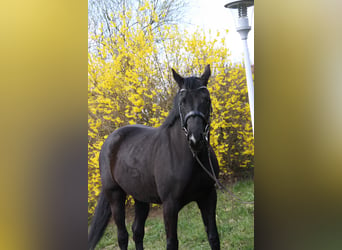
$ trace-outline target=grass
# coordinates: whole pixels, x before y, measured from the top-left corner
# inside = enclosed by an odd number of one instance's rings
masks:
[[[217,223],[221,244],[221,249],[254,249],[254,204],[242,204],[237,201],[232,201],[230,195],[222,192],[218,189],[217,218]],[[210,249],[204,227],[197,204],[193,202],[183,208],[179,213],[178,230],[179,248],[184,249],[199,250]],[[145,226],[144,248],[153,250],[166,249],[166,240],[161,208],[155,208],[151,210]],[[98,245],[96,249],[100,250],[119,249],[116,236],[116,226],[111,222],[107,228],[105,233]],[[231,188],[235,195],[249,201],[254,199],[254,182],[250,180],[238,182]],[[128,249],[133,250],[135,247],[132,237],[131,227],[133,220],[133,215],[129,215],[126,222],[128,231],[130,235],[129,240],[129,245]]]

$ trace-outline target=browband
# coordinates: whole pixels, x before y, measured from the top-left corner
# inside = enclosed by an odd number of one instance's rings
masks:
[[[189,91],[193,90],[206,89],[208,88],[205,86],[200,86],[199,88],[193,89],[183,89],[183,88],[178,91],[181,92],[188,91],[191,90]]]

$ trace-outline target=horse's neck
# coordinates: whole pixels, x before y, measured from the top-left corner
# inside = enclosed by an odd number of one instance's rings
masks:
[[[180,120],[178,119],[172,126],[168,128],[169,138],[171,144],[177,145],[181,148],[188,147],[188,143],[186,139],[186,137],[183,130],[182,131]]]

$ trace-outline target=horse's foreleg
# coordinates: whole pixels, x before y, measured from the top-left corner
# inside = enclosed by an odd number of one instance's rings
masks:
[[[168,201],[163,203],[163,212],[165,228],[166,232],[167,242],[167,250],[177,250],[178,248],[177,227],[178,216],[179,208],[178,204],[173,201]]]
[[[124,191],[120,188],[118,186],[115,190],[111,191],[109,192],[111,192],[108,196],[110,197],[110,201],[112,213],[114,220],[117,226],[118,231],[117,233],[119,246],[121,250],[127,250],[128,244],[128,234],[125,223],[125,205],[126,195]]]
[[[148,215],[149,209],[149,204],[135,200],[135,217],[133,225],[132,224],[133,237],[136,246],[136,250],[143,250],[143,246],[144,230],[145,222]]]
[[[200,209],[202,217],[205,227],[210,245],[212,250],[219,250],[220,248],[220,244],[219,237],[217,229],[216,220],[216,210],[217,196],[215,188],[213,188],[208,194],[208,195],[204,197],[197,201],[197,203]]]

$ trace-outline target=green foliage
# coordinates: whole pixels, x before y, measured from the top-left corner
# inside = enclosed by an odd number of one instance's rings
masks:
[[[213,109],[212,138],[211,142],[219,159],[219,163],[224,174],[241,171],[247,168],[253,167],[254,163],[254,141],[250,115],[250,108],[248,102],[248,96],[246,84],[246,80],[243,67],[239,66],[228,69],[223,69],[213,80],[214,84],[210,86],[213,104]],[[230,166],[228,168],[221,166]]]
[[[253,167],[254,161],[254,142],[250,119],[246,82],[244,70],[240,65],[233,66],[229,60],[229,52],[225,45],[224,39],[219,39],[217,35],[207,34],[199,30],[191,34],[185,31],[180,31],[176,25],[166,25],[154,29],[145,22],[153,18],[154,22],[158,22],[158,18],[148,4],[140,8],[150,10],[141,12],[136,18],[138,22],[145,25],[127,26],[125,21],[130,14],[130,10],[125,10],[125,15],[119,12],[120,24],[119,30],[109,38],[102,35],[91,34],[90,39],[102,41],[95,52],[89,53],[88,58],[88,211],[89,217],[93,214],[101,186],[98,162],[100,149],[107,136],[116,129],[127,124],[142,124],[155,127],[160,126],[171,108],[173,97],[176,93],[177,87],[172,78],[170,68],[174,67],[179,73],[185,76],[201,74],[204,70],[205,65],[211,64],[212,74],[208,87],[211,93],[213,108],[213,112],[211,128],[211,142],[218,157],[222,175],[238,174],[241,170]]]

